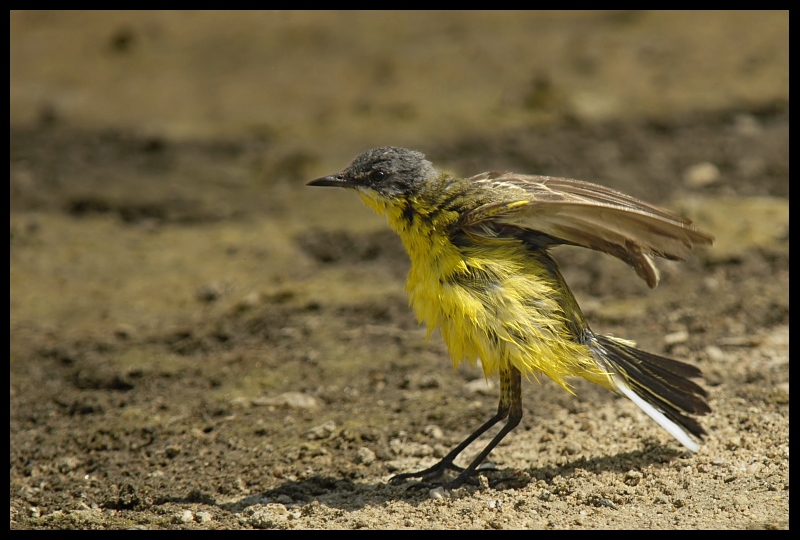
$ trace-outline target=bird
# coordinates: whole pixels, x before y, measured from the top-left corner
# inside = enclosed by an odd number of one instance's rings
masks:
[[[642,350],[631,341],[592,331],[549,249],[560,245],[577,246],[605,253],[624,261],[653,289],[661,277],[653,259],[685,260],[695,246],[712,244],[715,237],[694,227],[689,219],[603,186],[579,180],[504,172],[487,172],[465,178],[438,170],[420,151],[388,146],[366,150],[338,173],[311,180],[306,185],[344,188],[354,191],[366,205],[385,218],[402,241],[411,263],[405,289],[418,321],[426,325],[429,337],[439,329],[455,367],[463,362],[480,365],[486,378],[498,377],[500,398],[496,413],[434,465],[423,470],[395,475],[390,481],[396,485],[412,478],[421,478],[421,484],[456,488],[473,478],[492,449],[522,421],[522,379],[544,375],[572,394],[571,377],[582,377],[632,401],[691,452],[696,452],[707,433],[695,417],[711,413],[706,390],[691,379],[703,377],[700,369],[687,363]],[[466,468],[454,464],[459,454],[484,433],[505,419],[505,424]],[[458,473],[453,479],[440,481],[448,471]]]

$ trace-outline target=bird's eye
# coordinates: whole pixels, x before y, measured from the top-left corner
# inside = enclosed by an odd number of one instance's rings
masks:
[[[380,170],[374,170],[369,173],[369,178],[371,182],[379,182],[386,178],[386,174],[384,171]]]

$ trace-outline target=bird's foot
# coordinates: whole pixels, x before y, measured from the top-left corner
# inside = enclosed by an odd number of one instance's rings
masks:
[[[447,470],[454,470],[460,472],[464,472],[463,468],[456,465],[450,460],[445,459],[430,467],[419,471],[403,473],[393,476],[390,480],[390,484],[397,485],[409,479],[416,478],[420,478],[422,482],[416,485],[434,485],[431,481],[441,478]]]
[[[498,469],[490,462],[484,462],[479,468],[463,468],[444,460],[431,467],[420,471],[395,475],[389,482],[396,485],[408,479],[415,478],[420,478],[421,482],[410,485],[407,489],[419,490],[430,489],[455,490],[468,483],[480,487],[490,487],[486,477],[480,476],[487,471],[494,471]],[[445,481],[435,481],[444,475],[447,470],[453,470],[459,472],[457,477]]]

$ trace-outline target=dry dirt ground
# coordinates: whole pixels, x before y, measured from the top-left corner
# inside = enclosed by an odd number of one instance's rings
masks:
[[[10,528],[365,528],[789,528],[789,202],[788,13],[255,13],[11,13],[10,236]],[[555,255],[595,331],[636,340],[641,347],[700,366],[714,413],[702,419],[709,435],[700,451],[692,456],[629,402],[578,380],[574,397],[546,380],[523,383],[524,421],[490,456],[493,466],[478,483],[444,495],[388,484],[391,475],[429,465],[495,412],[497,385],[464,365],[454,371],[438,333],[426,343],[402,292],[408,262],[398,239],[351,194],[303,187],[303,181],[341,169],[360,150],[389,143],[419,147],[438,165],[465,175],[496,168],[596,181],[690,216],[718,240],[685,263],[661,263],[662,283],[652,292],[624,265],[600,254],[560,247]]]

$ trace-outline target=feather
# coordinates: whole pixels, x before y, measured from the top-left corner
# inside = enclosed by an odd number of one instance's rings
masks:
[[[683,413],[702,415],[710,413],[711,409],[704,399],[707,394],[704,389],[688,378],[701,376],[700,370],[694,366],[637,349],[622,340],[610,336],[594,335],[588,344],[597,362],[606,367],[613,376],[614,385],[618,391],[636,403],[639,407],[692,451],[697,451],[698,445],[689,436],[703,437],[706,433],[697,420]]]
[[[711,244],[715,238],[692,227],[690,220],[611,189],[590,183],[571,179],[492,172],[470,177],[467,181],[489,189],[503,187],[507,195],[516,195],[516,199],[484,204],[464,214],[460,221],[461,228],[473,232],[492,224],[509,225],[543,233],[565,244],[580,246],[607,253],[625,262],[652,288],[660,281],[658,271],[653,262],[653,256],[674,260],[684,260],[695,245]]]

